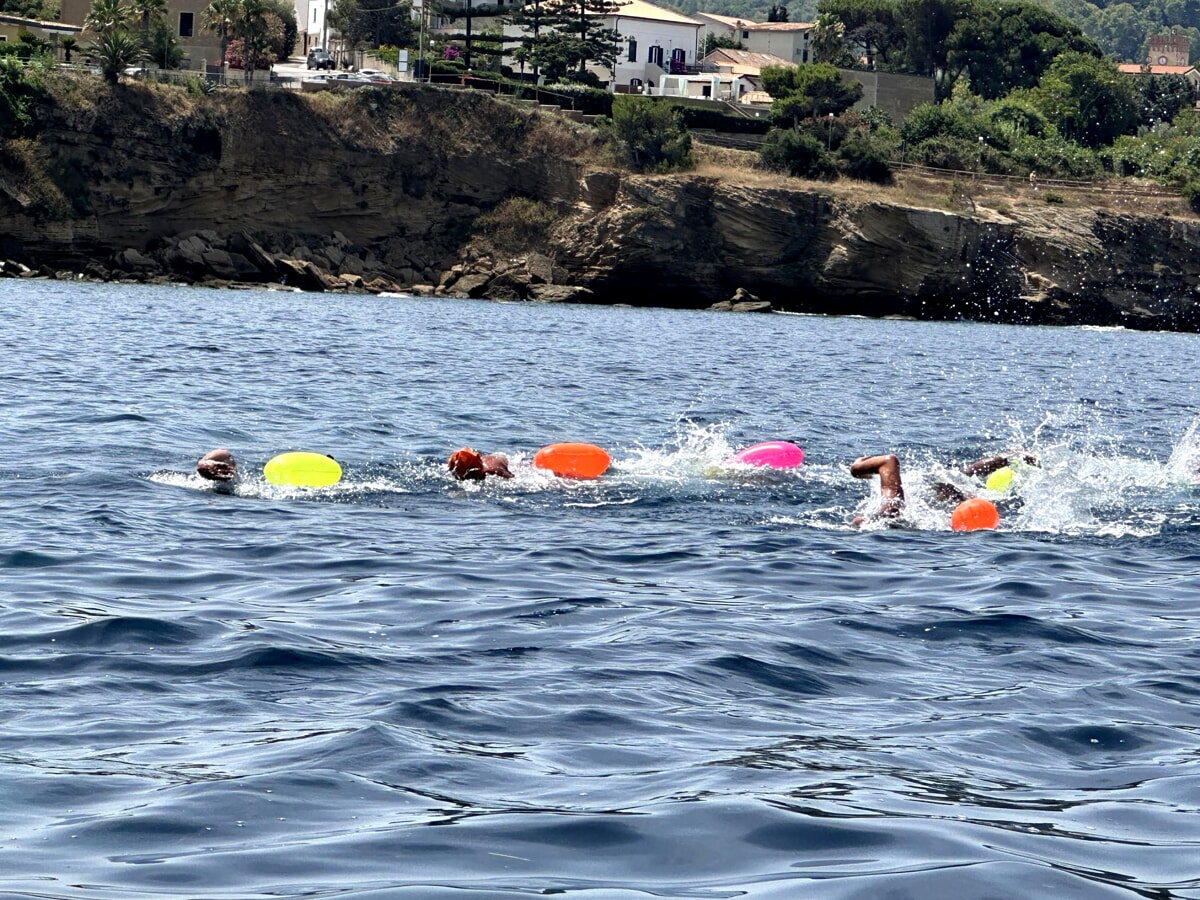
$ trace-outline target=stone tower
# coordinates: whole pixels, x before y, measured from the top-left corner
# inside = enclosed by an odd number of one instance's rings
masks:
[[[1148,63],[1153,66],[1189,66],[1190,41],[1188,37],[1183,35],[1154,35],[1150,39]]]

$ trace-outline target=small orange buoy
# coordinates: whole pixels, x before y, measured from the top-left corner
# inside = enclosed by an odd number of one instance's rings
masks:
[[[584,479],[596,479],[609,468],[611,460],[607,452],[598,446],[584,443],[559,443],[545,446],[533,456],[533,466],[547,470],[561,477]]]
[[[971,498],[958,505],[954,510],[951,517],[951,527],[956,531],[968,531],[994,529],[1000,524],[1000,515],[994,504],[982,498]]]

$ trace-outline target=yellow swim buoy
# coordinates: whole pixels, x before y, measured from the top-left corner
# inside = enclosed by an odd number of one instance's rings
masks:
[[[341,466],[331,457],[313,452],[288,452],[276,456],[266,463],[263,472],[265,479],[273,485],[295,487],[316,488],[334,485],[341,479],[342,473]]]
[[[988,490],[998,492],[1004,492],[1011,486],[1014,479],[1014,471],[1010,466],[1005,466],[991,473],[986,480],[985,485]]]

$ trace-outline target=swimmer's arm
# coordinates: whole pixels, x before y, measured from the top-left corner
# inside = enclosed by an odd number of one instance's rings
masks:
[[[876,456],[861,456],[850,465],[850,474],[856,478],[867,478],[879,473],[880,468],[895,457],[891,455],[880,455]]]
[[[1000,469],[1010,465],[1013,461],[1018,460],[1033,466],[1041,465],[1037,456],[1023,451],[1015,451],[1007,454],[995,456],[978,460],[964,467],[962,471],[966,474],[972,476],[987,476]]]
[[[1007,456],[999,455],[978,460],[964,467],[962,471],[969,476],[986,476],[1008,465],[1009,461]]]

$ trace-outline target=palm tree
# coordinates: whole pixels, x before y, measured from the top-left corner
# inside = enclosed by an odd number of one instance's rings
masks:
[[[240,18],[240,0],[214,0],[201,12],[201,26],[219,37],[221,43],[220,64],[224,66],[226,53],[230,38],[235,35],[238,22]]]
[[[101,33],[96,42],[89,48],[91,56],[96,60],[106,81],[113,85],[118,83],[120,75],[129,67],[142,62],[145,58],[145,51],[138,39],[124,28],[116,28]]]
[[[143,44],[148,46],[151,26],[163,19],[167,4],[167,0],[130,0],[128,9],[130,16],[139,21]]]
[[[123,27],[129,22],[129,10],[121,0],[93,0],[92,6],[83,24],[85,29],[102,35]]]
[[[257,52],[261,47],[267,29],[266,16],[270,11],[264,0],[239,0],[239,19],[237,25],[237,35],[244,40],[244,73],[246,82],[250,83],[257,60]]]
[[[59,44],[64,54],[64,62],[68,64],[71,62],[71,55],[78,47],[78,39],[71,35],[64,35],[59,40]]]

